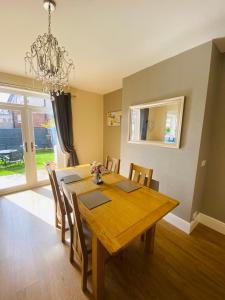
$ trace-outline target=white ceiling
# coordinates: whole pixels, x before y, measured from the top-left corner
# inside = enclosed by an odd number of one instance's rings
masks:
[[[219,0],[57,0],[57,9],[53,16],[52,25],[53,33],[67,49],[75,62],[76,70],[71,79],[71,84],[79,88],[100,93],[105,93],[122,87],[122,78],[193,47],[217,37],[225,36],[225,0]],[[42,0],[0,0],[0,71],[15,74],[24,75],[24,55],[38,35],[47,31],[47,15],[42,6]]]

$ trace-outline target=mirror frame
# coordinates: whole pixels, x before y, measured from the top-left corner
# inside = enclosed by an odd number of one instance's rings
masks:
[[[129,107],[128,122],[128,143],[141,144],[145,144],[154,145],[162,147],[173,148],[180,148],[181,133],[183,116],[185,96],[181,96],[177,97],[155,101],[150,102],[138,105],[131,106]],[[172,144],[167,143],[158,141],[149,141],[144,140],[134,141],[130,139],[130,134],[131,134],[130,130],[131,112],[132,109],[137,108],[141,109],[142,108],[147,108],[163,106],[168,104],[172,104],[173,103],[177,103],[181,104],[179,113],[178,118],[177,136],[176,143]]]

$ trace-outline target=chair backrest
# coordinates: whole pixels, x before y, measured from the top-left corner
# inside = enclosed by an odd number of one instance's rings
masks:
[[[48,173],[51,186],[53,194],[56,207],[59,207],[61,214],[64,215],[66,214],[64,203],[61,195],[59,186],[55,170],[54,169],[52,166],[54,166],[54,164],[48,163],[47,162],[46,167]]]
[[[151,169],[146,168],[136,165],[132,163],[131,162],[130,167],[129,179],[138,183],[145,186],[150,187],[150,185],[152,178],[153,170]]]
[[[109,156],[107,156],[106,159],[105,164],[105,168],[110,171],[115,173],[119,174],[120,166],[120,159],[112,158]]]
[[[69,191],[68,188],[64,182],[62,182],[62,187],[63,193],[66,209],[70,206],[72,206],[73,219],[73,222],[71,218],[71,214],[67,211],[68,222],[70,227],[71,235],[71,244],[72,242],[74,248],[81,260],[86,259],[87,261],[88,254],[87,245],[86,247],[85,238],[81,217],[78,204],[78,200],[76,194]],[[77,240],[75,239],[78,238]]]

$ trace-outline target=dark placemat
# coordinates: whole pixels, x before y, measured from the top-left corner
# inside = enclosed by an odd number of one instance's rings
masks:
[[[115,185],[124,191],[128,193],[136,190],[142,187],[132,182],[128,181],[122,181],[116,184]]]
[[[99,191],[92,191],[94,192],[90,192],[83,195],[81,195],[78,197],[81,202],[89,209],[92,209],[97,207],[101,205],[110,201],[112,200]]]
[[[79,175],[75,174],[71,175],[69,175],[62,178],[61,180],[66,184],[67,184],[78,181],[82,180],[82,179]]]

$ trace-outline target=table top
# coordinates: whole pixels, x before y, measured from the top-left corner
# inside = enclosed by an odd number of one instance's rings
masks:
[[[0,150],[0,154],[5,155],[15,152],[17,152],[17,149],[7,149],[5,150]]]
[[[111,255],[115,255],[122,249],[127,246],[130,242],[143,233],[157,222],[164,216],[176,207],[179,203],[179,202],[167,196],[146,187],[142,187],[139,189],[129,193],[125,192],[115,185],[122,180],[128,180],[124,177],[114,173],[107,174],[102,177],[104,184],[98,186],[94,183],[89,171],[90,165],[85,165],[74,168],[62,169],[55,172],[58,174],[70,175],[72,174],[87,175],[83,180],[68,184],[68,188],[71,192],[75,192],[78,196],[84,193],[96,190],[100,191],[106,196],[112,200],[102,205],[90,210],[79,201],[79,207],[81,215],[85,218],[90,228],[98,238],[103,245]]]
[[[71,175],[76,174],[83,178],[91,177],[90,176],[90,164],[82,164],[84,165],[79,165],[75,167],[70,167],[58,169],[56,171],[57,179],[60,181],[63,177]]]

